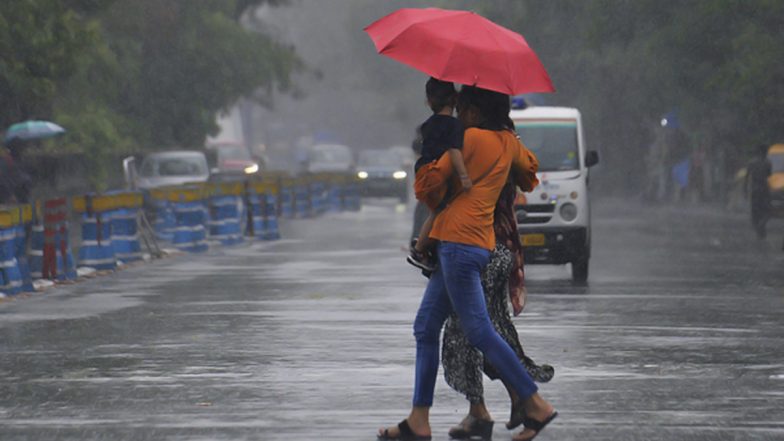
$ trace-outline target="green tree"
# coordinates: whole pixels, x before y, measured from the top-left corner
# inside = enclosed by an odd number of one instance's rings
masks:
[[[0,96],[3,102],[0,108],[0,126],[5,127],[13,123],[30,118],[47,118],[52,116],[52,103],[58,92],[58,84],[68,79],[78,69],[78,55],[101,39],[100,34],[94,24],[82,19],[78,12],[86,9],[74,9],[80,2],[66,2],[55,0],[38,0],[34,1],[10,1],[0,2]]]
[[[694,144],[702,142],[729,160],[728,174],[744,161],[748,147],[760,142],[771,143],[781,140],[782,129],[779,117],[784,109],[784,71],[780,62],[784,54],[784,35],[779,31],[784,18],[784,3],[773,0],[689,0],[557,0],[542,2],[528,0],[513,2],[496,0],[483,3],[481,12],[498,22],[522,33],[540,56],[559,92],[551,99],[557,103],[577,106],[583,110],[589,144],[600,146],[603,154],[603,173],[616,187],[633,191],[639,188],[643,157],[658,121],[668,111],[679,108],[683,126]],[[472,2],[462,2],[468,8]]]
[[[239,98],[275,88],[285,90],[290,86],[290,74],[303,66],[293,49],[277,43],[272,36],[246,29],[241,23],[245,16],[261,5],[281,6],[287,0],[136,0],[132,2],[108,0],[18,0],[0,4],[0,94],[4,101],[0,114],[0,124],[5,125],[32,117],[54,119],[68,129],[67,135],[48,144],[57,150],[85,154],[95,186],[105,183],[108,171],[118,167],[116,156],[123,153],[179,147],[198,147],[217,130],[215,117],[218,112],[233,105]]]

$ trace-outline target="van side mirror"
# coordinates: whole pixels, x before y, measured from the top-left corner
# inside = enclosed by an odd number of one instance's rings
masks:
[[[586,153],[585,162],[585,166],[587,167],[591,167],[599,163],[599,157],[598,152],[594,150],[591,150]]]

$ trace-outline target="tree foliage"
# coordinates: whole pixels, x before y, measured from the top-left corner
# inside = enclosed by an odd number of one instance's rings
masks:
[[[638,183],[642,157],[662,116],[676,109],[692,145],[706,144],[713,154],[726,156],[728,173],[745,160],[750,146],[781,141],[784,134],[780,118],[784,110],[784,35],[784,3],[774,0],[558,0],[543,2],[527,0],[512,2],[495,0],[483,3],[481,12],[494,20],[522,33],[537,52],[553,78],[558,93],[552,98],[556,103],[579,106],[583,111],[590,142],[602,150],[605,172],[632,187]]]
[[[292,49],[279,44],[270,36],[247,29],[240,24],[244,15],[262,4],[281,5],[286,0],[136,0],[132,1],[96,0],[27,0],[1,3],[0,8],[0,92],[4,102],[0,112],[0,122],[3,126],[32,117],[54,119],[68,129],[67,135],[56,142],[57,148],[85,153],[92,163],[93,180],[99,183],[104,176],[113,152],[125,152],[174,147],[198,147],[207,136],[216,132],[215,116],[218,112],[231,106],[240,98],[261,90],[285,89],[290,86],[288,77],[302,65]]]

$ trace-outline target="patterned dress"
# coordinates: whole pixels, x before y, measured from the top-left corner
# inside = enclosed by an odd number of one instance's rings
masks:
[[[509,279],[514,260],[512,252],[500,242],[496,247],[486,268],[482,275],[482,283],[486,297],[488,313],[495,328],[506,342],[510,345],[535,381],[547,382],[554,376],[554,369],[548,365],[538,365],[531,359],[525,355],[515,327],[511,320],[508,308]],[[460,328],[459,320],[454,313],[447,320],[443,334],[442,361],[446,382],[455,390],[464,394],[471,403],[479,403],[483,401],[483,392],[482,375],[483,371],[492,379],[498,378],[496,371],[489,363],[485,363],[482,353],[470,344]]]

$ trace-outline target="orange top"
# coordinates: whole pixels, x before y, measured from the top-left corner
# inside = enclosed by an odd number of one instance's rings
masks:
[[[538,160],[510,131],[493,131],[469,127],[465,132],[462,152],[469,177],[474,181],[482,177],[469,191],[460,193],[436,216],[430,234],[430,238],[480,247],[491,251],[495,246],[495,236],[493,227],[495,206],[501,191],[504,186],[511,171],[516,184],[524,191],[531,191],[538,183],[535,173],[538,168]],[[460,188],[460,184],[453,170],[449,155],[443,155],[436,163],[427,166],[423,173],[417,173],[416,194],[418,199],[423,200],[446,185],[448,178],[454,181],[453,188]]]

